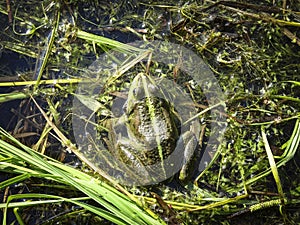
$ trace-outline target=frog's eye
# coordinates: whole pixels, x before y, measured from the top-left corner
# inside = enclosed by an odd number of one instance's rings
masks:
[[[158,93],[159,91],[158,87],[155,85],[151,83],[151,84],[148,85],[148,88],[151,93]]]
[[[142,91],[140,88],[134,88],[133,91],[133,95],[137,97],[141,95]]]

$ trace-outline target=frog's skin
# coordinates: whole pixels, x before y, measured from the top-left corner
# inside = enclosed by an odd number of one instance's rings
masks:
[[[193,165],[195,161],[195,150],[197,147],[197,140],[193,132],[189,130],[180,135],[180,118],[167,100],[157,96],[163,96],[153,80],[147,75],[140,73],[133,80],[128,93],[128,98],[124,108],[124,115],[110,123],[109,139],[113,154],[116,157],[125,164],[144,174],[148,173],[146,166],[150,166],[158,163],[161,167],[161,173],[165,173],[166,164],[164,165],[165,159],[174,152],[176,146],[181,145],[180,151],[184,150],[184,154],[181,154],[181,159],[183,156],[183,165],[179,174],[179,179],[183,182],[190,178],[191,173],[194,171]]]

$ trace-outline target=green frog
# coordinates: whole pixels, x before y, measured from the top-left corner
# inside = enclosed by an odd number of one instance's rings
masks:
[[[186,182],[194,171],[196,151],[198,143],[196,135],[199,123],[192,122],[190,126],[185,126],[187,129],[182,129],[180,117],[163,92],[158,87],[153,79],[149,76],[143,73],[139,73],[133,80],[129,88],[127,100],[123,108],[124,113],[121,117],[114,120],[110,124],[109,134],[110,150],[114,156],[125,165],[129,167],[128,171],[133,171],[133,176],[143,179],[143,183],[162,181],[173,175],[174,170],[179,171],[179,181]]]

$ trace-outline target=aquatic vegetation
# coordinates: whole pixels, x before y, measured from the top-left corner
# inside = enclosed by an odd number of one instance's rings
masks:
[[[300,58],[299,20],[300,6],[297,1],[201,1],[178,2],[134,1],[39,1],[31,0],[26,2],[6,1],[0,2],[0,113],[0,185],[3,214],[3,224],[16,220],[21,224],[51,224],[57,222],[64,223],[71,220],[78,224],[112,223],[121,224],[250,224],[254,220],[258,224],[299,224],[299,188],[300,96],[299,64]],[[84,152],[94,152],[96,146],[89,145],[100,138],[104,147],[122,147],[127,143],[110,142],[109,137],[118,138],[118,131],[112,135],[106,123],[108,119],[119,118],[127,107],[127,118],[137,120],[144,115],[154,131],[160,117],[172,125],[172,136],[176,136],[176,141],[185,135],[178,135],[184,125],[196,119],[200,124],[198,143],[200,149],[213,149],[211,159],[185,184],[176,181],[176,176],[154,185],[144,187],[124,186],[111,177]],[[165,78],[189,96],[196,112],[191,120],[181,121],[180,114],[164,101],[155,99],[146,106],[133,97],[136,91],[151,92],[151,85],[138,89],[131,86],[136,76],[141,73],[150,73],[158,84]],[[225,97],[224,101],[209,102],[208,96],[213,96],[212,83],[204,81],[202,87],[190,74],[182,69],[183,65],[189,68],[205,67],[201,62],[192,64],[181,50],[173,51],[161,45],[162,57],[170,63],[164,64],[153,54],[155,47],[151,46],[152,41],[175,43],[193,52],[212,72]],[[100,135],[93,137],[86,148],[76,143],[72,121],[74,114],[84,121],[83,131],[89,123]],[[81,116],[71,108],[75,98],[91,112],[88,117]],[[154,143],[159,143],[160,161],[165,157],[163,147],[172,152],[174,148],[160,143],[161,139],[156,139]],[[140,135],[145,135],[149,131],[132,129],[135,133],[130,136],[144,144]],[[223,138],[212,143],[211,138],[226,126],[226,130],[222,134]],[[177,92],[156,91],[174,100]],[[130,143],[123,152],[135,153],[135,145]],[[87,84],[90,89],[84,89],[82,95],[77,91],[81,84]],[[134,105],[126,101],[129,88]],[[154,115],[154,107],[161,109],[158,117]],[[130,43],[138,42],[143,41],[143,47]],[[173,113],[162,113],[168,108]],[[92,131],[81,138],[88,138]]]

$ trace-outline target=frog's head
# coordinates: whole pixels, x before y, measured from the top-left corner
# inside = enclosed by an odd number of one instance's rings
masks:
[[[159,91],[159,90],[155,84],[155,81],[149,76],[144,73],[140,73],[135,76],[135,77],[132,82],[129,89],[127,103],[127,109],[129,109],[129,110],[133,108],[135,104],[147,97],[151,97],[156,96]]]

